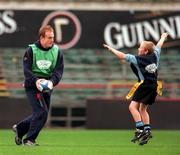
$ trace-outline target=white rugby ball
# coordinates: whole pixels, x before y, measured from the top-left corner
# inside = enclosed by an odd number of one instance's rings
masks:
[[[40,91],[43,92],[47,92],[53,89],[51,88],[53,87],[52,84],[52,82],[48,80],[42,79],[38,82],[38,86],[37,86]]]

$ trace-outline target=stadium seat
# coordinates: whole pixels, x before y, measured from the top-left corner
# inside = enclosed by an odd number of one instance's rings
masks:
[[[114,55],[109,52],[105,50],[93,49],[71,49],[64,52],[64,61],[65,65],[63,78],[62,79],[61,84],[81,84],[79,85],[88,84],[102,84],[107,86],[105,88],[97,87],[92,88],[88,87],[83,89],[80,87],[72,88],[59,88],[55,89],[54,94],[55,98],[66,98],[67,100],[84,102],[88,97],[105,97],[109,96],[116,97],[123,97],[128,91],[130,87],[121,87],[123,88],[115,87],[113,88],[111,84],[115,82],[120,85],[133,84],[136,78],[132,72],[130,68],[128,63],[120,62]],[[22,62],[22,58],[24,54],[24,49],[0,49],[1,53],[0,55],[1,65],[0,74],[4,79],[10,83],[22,83],[24,79],[23,75]],[[159,79],[163,80],[165,84],[172,83],[180,83],[180,55],[177,50],[169,50],[162,53],[160,62],[159,71]],[[21,86],[20,87],[8,88],[11,95],[15,96],[24,97],[25,96],[24,91]],[[173,94],[168,90],[164,92],[165,96],[169,97]],[[174,93],[178,96],[178,90]]]

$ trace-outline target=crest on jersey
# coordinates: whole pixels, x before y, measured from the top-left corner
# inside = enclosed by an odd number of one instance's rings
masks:
[[[145,70],[146,70],[150,73],[155,73],[157,69],[157,65],[154,63],[149,65],[148,64],[145,68]]]

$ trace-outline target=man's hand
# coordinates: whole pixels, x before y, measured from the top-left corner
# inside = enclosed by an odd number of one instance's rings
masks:
[[[48,86],[51,91],[53,88],[53,84],[51,80],[47,80],[48,82]]]
[[[42,91],[40,87],[40,82],[46,79],[38,79],[36,82],[36,88],[40,91]]]
[[[52,81],[44,79],[38,79],[36,82],[36,86],[39,91],[42,92],[48,92],[52,90],[53,89],[53,85]]]

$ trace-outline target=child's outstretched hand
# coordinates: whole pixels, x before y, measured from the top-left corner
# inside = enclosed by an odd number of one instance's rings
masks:
[[[111,47],[105,44],[103,44],[103,47],[107,48],[109,51]]]
[[[162,38],[166,39],[168,35],[168,33],[166,32],[164,33],[162,33],[161,38]]]

